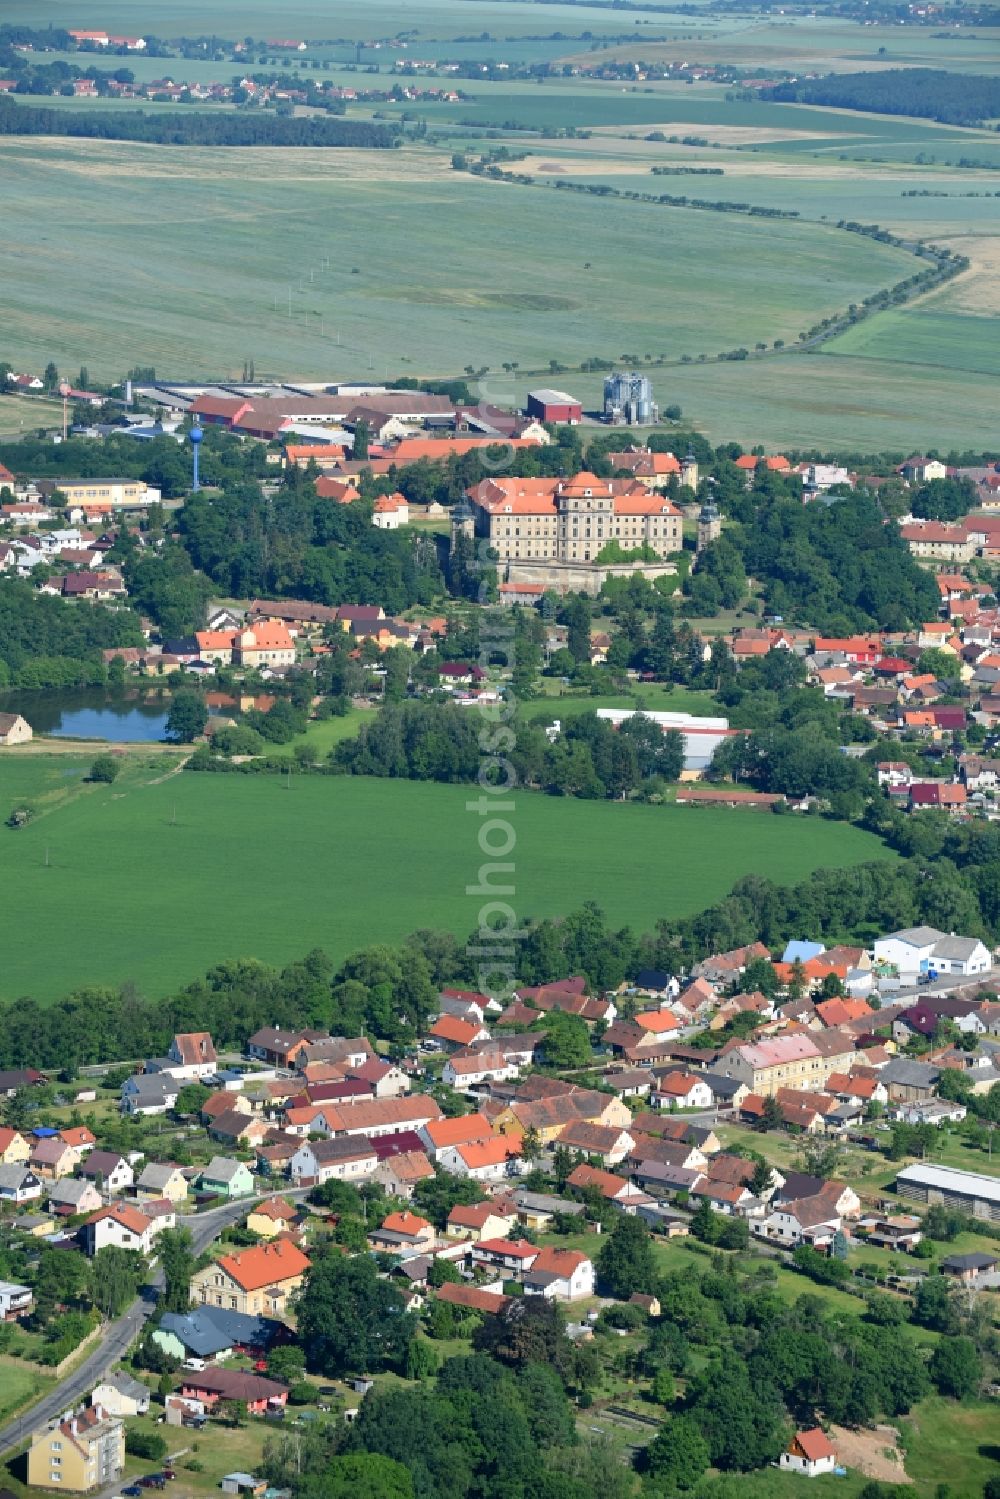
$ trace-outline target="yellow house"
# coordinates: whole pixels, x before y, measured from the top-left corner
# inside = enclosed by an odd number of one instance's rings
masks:
[[[58,1180],[72,1173],[80,1163],[82,1155],[77,1149],[66,1144],[59,1136],[38,1140],[29,1152],[28,1163],[33,1171],[40,1177],[47,1180]]]
[[[46,1211],[36,1213],[27,1213],[15,1219],[15,1223],[20,1231],[32,1237],[43,1238],[54,1232],[56,1225],[56,1219]]]
[[[198,1304],[222,1307],[252,1315],[277,1315],[284,1312],[294,1291],[299,1288],[311,1264],[310,1259],[289,1239],[281,1238],[273,1242],[224,1256],[195,1273],[191,1281],[191,1299]]]
[[[296,1209],[282,1197],[274,1197],[266,1200],[256,1205],[249,1214],[246,1221],[246,1227],[263,1239],[271,1239],[283,1232],[288,1231],[297,1216]]]
[[[99,1406],[92,1406],[33,1434],[28,1454],[27,1477],[29,1487],[76,1492],[86,1492],[116,1483],[125,1465],[125,1428],[121,1419],[111,1416]]]
[[[585,1122],[626,1129],[632,1124],[631,1111],[619,1098],[587,1089],[571,1088],[568,1092],[536,1099],[513,1102],[495,1118],[494,1127],[500,1134],[523,1133],[534,1128],[543,1146],[555,1142],[567,1126],[574,1123]]]
[[[30,1152],[30,1148],[26,1139],[16,1130],[0,1126],[0,1164],[7,1165],[18,1165],[27,1163]]]
[[[176,1203],[186,1200],[188,1193],[188,1182],[180,1167],[169,1163],[149,1163],[144,1169],[136,1183],[136,1192],[138,1200],[142,1202],[165,1200]]]
[[[456,1205],[451,1211],[444,1229],[446,1237],[456,1239],[466,1239],[475,1242],[505,1238],[509,1236],[517,1221],[517,1209],[512,1205],[506,1210],[489,1198],[482,1202],[469,1205]]]

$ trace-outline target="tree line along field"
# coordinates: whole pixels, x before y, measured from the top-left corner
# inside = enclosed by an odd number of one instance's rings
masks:
[[[911,273],[912,255],[826,226],[735,218],[722,229],[715,214],[567,195],[556,208],[545,191],[472,179],[427,153],[178,150],[105,142],[16,141],[0,145],[0,192],[9,208],[0,227],[0,276],[19,289],[4,322],[5,357],[40,365],[57,350],[62,364],[109,378],[140,362],[189,377],[236,373],[250,356],[259,371],[314,377],[345,368],[436,373],[516,359],[526,368],[636,348],[695,354],[781,336],[793,341],[801,327]],[[16,225],[29,219],[39,226],[27,261]]]
[[[463,937],[477,926],[482,897],[465,893],[480,878],[479,817],[466,809],[469,788],[357,778],[225,776],[185,772],[164,778],[164,764],[134,760],[112,788],[81,787],[85,765],[77,758],[28,754],[5,757],[0,764],[0,811],[27,800],[39,809],[31,824],[15,831],[0,827],[0,864],[7,930],[19,936],[6,952],[0,999],[29,994],[50,1001],[80,985],[133,981],[153,994],[192,978],[215,962],[240,955],[278,963],[320,946],[338,959],[365,944],[395,942],[417,927],[448,929]],[[876,839],[844,824],[725,810],[577,802],[523,792],[510,819],[516,831],[514,907],[521,919],[565,913],[595,899],[615,923],[650,930],[658,917],[695,912],[723,895],[740,876],[752,871],[792,883],[819,866],[843,866],[886,856]]]

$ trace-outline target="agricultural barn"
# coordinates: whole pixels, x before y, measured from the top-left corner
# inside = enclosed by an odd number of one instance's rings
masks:
[[[582,404],[569,394],[553,389],[546,388],[529,392],[527,400],[527,416],[548,423],[563,423],[578,424],[582,418]]]
[[[904,1168],[896,1177],[896,1191],[900,1197],[930,1205],[941,1204],[967,1213],[976,1218],[1000,1222],[1000,1182],[995,1178],[955,1168],[920,1163]]]

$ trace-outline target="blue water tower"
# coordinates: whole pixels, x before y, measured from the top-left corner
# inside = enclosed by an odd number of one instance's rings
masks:
[[[190,429],[189,438],[192,445],[193,463],[192,492],[196,492],[200,489],[199,476],[199,455],[200,447],[204,434],[200,426],[196,424]]]

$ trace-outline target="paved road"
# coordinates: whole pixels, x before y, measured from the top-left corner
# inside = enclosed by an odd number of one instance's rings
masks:
[[[0,1455],[20,1444],[30,1431],[77,1404],[94,1386],[108,1369],[119,1362],[155,1309],[158,1294],[163,1285],[162,1272],[158,1270],[152,1284],[146,1286],[137,1301],[118,1319],[106,1325],[100,1340],[84,1361],[45,1396],[0,1430]],[[245,1216],[253,1200],[245,1197],[178,1222],[191,1229],[194,1255],[198,1256],[207,1248],[223,1229]],[[286,1197],[301,1195],[304,1189],[293,1189],[280,1193]]]

